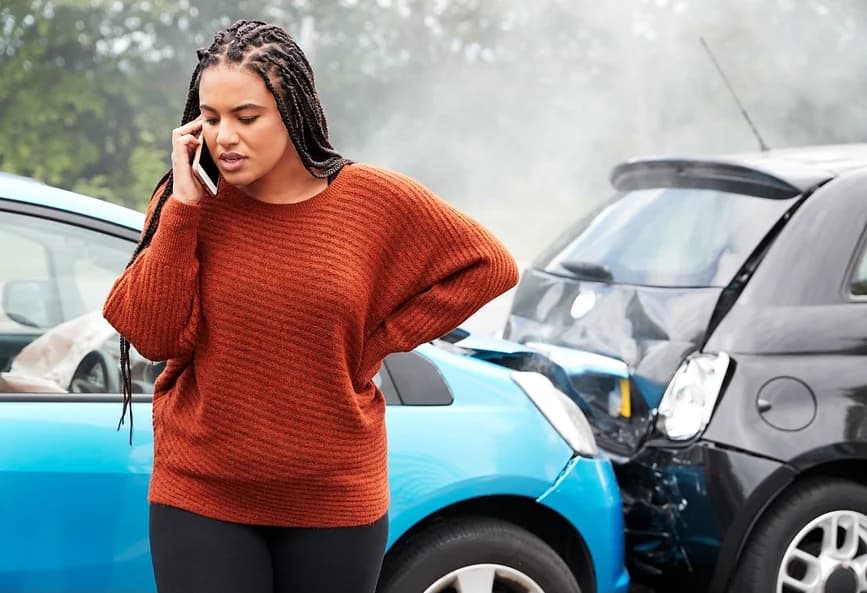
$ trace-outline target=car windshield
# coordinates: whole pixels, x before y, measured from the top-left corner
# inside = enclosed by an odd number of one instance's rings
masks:
[[[724,287],[729,283],[754,249],[796,198],[784,200],[763,198],[705,189],[683,188],[658,188],[633,191],[620,195],[570,228],[537,261],[535,265],[551,273],[625,284],[665,287]]]

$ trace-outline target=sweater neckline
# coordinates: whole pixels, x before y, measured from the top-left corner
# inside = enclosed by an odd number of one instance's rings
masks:
[[[327,203],[338,193],[348,174],[348,168],[353,167],[351,163],[345,165],[335,179],[320,192],[300,202],[286,203],[273,203],[261,201],[245,193],[236,187],[230,186],[230,191],[216,199],[229,199],[248,211],[262,213],[268,216],[278,216],[293,215],[314,210]]]

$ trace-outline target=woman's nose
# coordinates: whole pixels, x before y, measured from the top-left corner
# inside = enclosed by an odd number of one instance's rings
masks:
[[[216,140],[218,144],[225,145],[232,145],[238,142],[238,135],[233,126],[221,123],[217,131]]]

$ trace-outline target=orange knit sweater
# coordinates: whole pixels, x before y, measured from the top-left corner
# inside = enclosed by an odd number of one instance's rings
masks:
[[[191,206],[169,198],[152,242],[116,282],[103,308],[106,319],[148,359],[169,361],[155,386],[153,407],[154,463],[148,499],[222,520],[265,525],[328,527],[361,525],[375,521],[387,511],[388,495],[384,398],[372,380],[387,353],[409,350],[450,331],[488,301],[517,283],[517,267],[508,252],[489,232],[409,178],[364,164],[348,165],[322,193],[300,203],[276,205],[260,202],[224,183],[216,197]]]

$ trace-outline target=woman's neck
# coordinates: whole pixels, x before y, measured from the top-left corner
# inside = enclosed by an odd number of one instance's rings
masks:
[[[276,204],[287,203],[297,203],[313,197],[325,189],[328,184],[327,179],[314,177],[299,160],[288,163],[278,163],[268,174],[251,184],[240,189],[253,198],[263,202]]]

